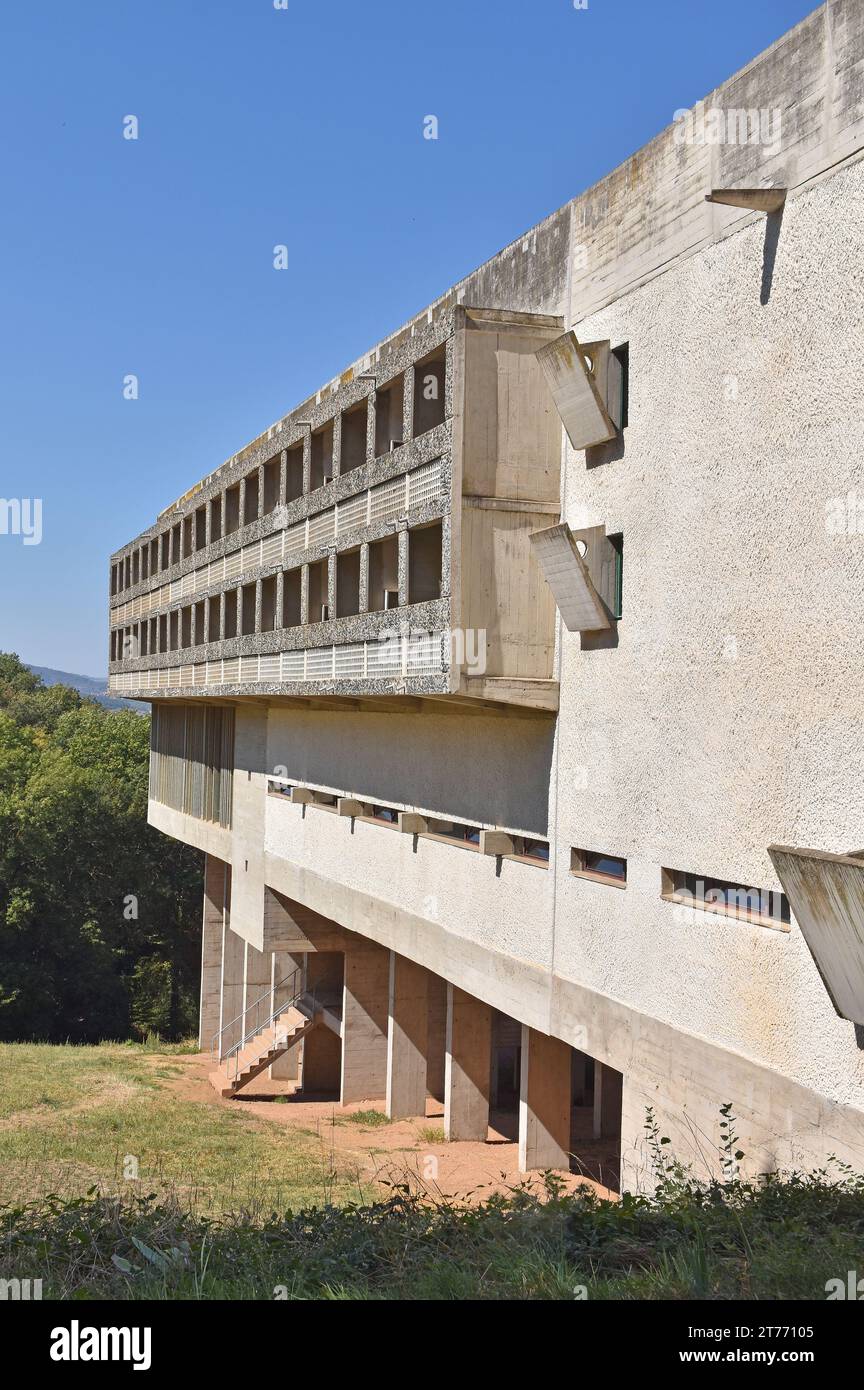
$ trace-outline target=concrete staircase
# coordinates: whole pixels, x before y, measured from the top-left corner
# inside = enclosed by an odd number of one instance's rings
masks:
[[[311,1030],[322,1025],[321,1010],[313,1005],[301,1004],[297,1001],[288,1005],[271,1019],[241,1047],[226,1057],[210,1075],[211,1084],[223,1098],[231,1098],[253,1079],[300,1042]]]

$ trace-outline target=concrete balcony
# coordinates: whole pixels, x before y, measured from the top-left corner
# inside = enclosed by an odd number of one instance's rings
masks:
[[[561,428],[535,353],[560,333],[561,321],[547,316],[464,309],[459,305],[376,361],[374,372],[350,372],[168,508],[153,526],[111,559],[110,690],[135,698],[381,698],[430,697],[521,705],[547,713],[557,710],[557,685],[553,679],[555,605],[533,556],[528,538],[559,515]]]

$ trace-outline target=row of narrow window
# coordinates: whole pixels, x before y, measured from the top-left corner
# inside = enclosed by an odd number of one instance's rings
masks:
[[[280,630],[301,626],[302,566],[267,577],[261,581],[261,610],[259,623],[255,581],[129,626],[112,630],[110,640],[110,659],[116,661],[202,645],[206,626],[209,642],[276,630],[278,588],[281,584],[282,609]],[[331,612],[327,558],[308,565],[307,622],[311,624],[360,615],[360,547],[336,554],[336,604]],[[440,599],[442,590],[442,526],[440,521],[408,530],[408,605]],[[392,534],[369,544],[367,612],[383,611],[400,607],[398,535]],[[222,618],[222,599],[224,603],[224,633]]]
[[[228,535],[274,511],[278,506],[296,501],[333,481],[335,466],[335,423],[332,419],[311,433],[308,486],[304,485],[304,445],[301,441],[286,451],[286,465],[283,479],[281,451],[262,466],[251,471],[246,477],[111,566],[111,597],[147,579],[151,578]],[[443,346],[414,367],[412,438],[416,438],[444,422],[445,350]],[[404,376],[400,376],[375,393],[373,458],[384,457],[404,443]],[[340,413],[339,476],[362,466],[368,460],[369,397]],[[241,484],[243,497],[241,517]]]
[[[790,906],[783,892],[759,888],[690,872],[663,868],[661,872],[661,897],[683,906],[785,930],[790,924]],[[570,866],[572,875],[609,886],[625,888],[627,884],[627,859],[613,854],[573,847],[571,851]],[[420,833],[476,849],[481,847],[483,832],[479,826],[409,814],[409,829],[415,822],[424,825]],[[512,840],[512,850],[507,857],[524,859],[549,867],[550,848],[548,841],[522,836],[511,836],[504,832],[492,832],[503,841]],[[372,803],[356,803],[364,810],[361,819],[397,826],[403,813],[398,808]],[[335,793],[309,789],[305,804],[337,810],[342,799]],[[267,792],[294,800],[297,787],[270,778]]]

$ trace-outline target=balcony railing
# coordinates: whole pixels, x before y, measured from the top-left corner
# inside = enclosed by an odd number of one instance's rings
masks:
[[[174,580],[110,610],[111,626],[121,626],[154,610],[200,593],[262,567],[277,566],[312,547],[326,544],[349,532],[402,516],[409,510],[440,497],[442,482],[442,462],[436,460],[370,488],[284,529],[235,550]]]

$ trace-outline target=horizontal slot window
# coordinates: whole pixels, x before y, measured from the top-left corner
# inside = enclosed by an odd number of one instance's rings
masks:
[[[550,847],[548,842],[524,837],[517,837],[517,852],[511,857],[521,860],[548,867],[550,856]]]
[[[268,795],[275,795],[290,799],[294,788],[292,784],[278,781],[272,778],[267,781],[267,791]]]
[[[571,871],[574,875],[613,886],[626,887],[627,875],[627,862],[625,858],[602,852],[573,848],[571,852]]]
[[[480,827],[473,826],[447,820],[430,819],[428,823],[429,828],[428,833],[435,837],[445,839],[468,847],[480,849]]]
[[[736,920],[771,926],[779,930],[787,930],[790,923],[790,910],[788,901],[783,892],[758,888],[685,871],[663,868],[661,872],[662,898],[698,910],[730,917]]]

